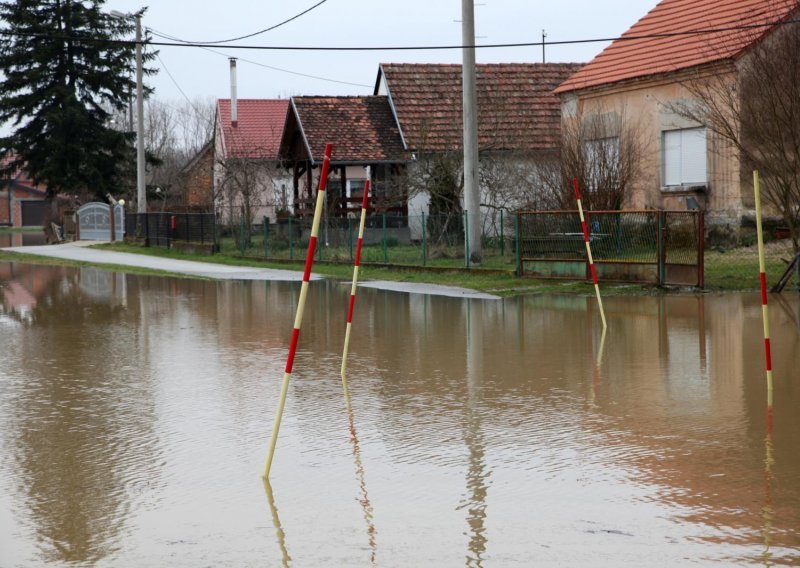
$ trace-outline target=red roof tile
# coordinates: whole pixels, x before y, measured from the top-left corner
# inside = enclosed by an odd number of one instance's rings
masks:
[[[234,128],[231,123],[231,99],[218,99],[217,104],[217,115],[221,126],[222,146],[225,157],[276,159],[289,103],[288,99],[237,99],[237,111],[238,125]]]
[[[306,145],[310,150],[312,161],[320,163],[327,143],[334,144],[332,163],[377,162],[398,162],[404,160],[404,148],[387,97],[382,96],[331,97],[300,96],[292,98],[292,109],[289,113],[294,113]],[[286,131],[280,153],[287,155],[293,133]]]
[[[480,64],[476,65],[479,131],[479,148],[484,149],[542,149],[555,147],[560,136],[560,101],[551,91],[579,68],[580,64],[568,63],[547,64]],[[405,143],[410,150],[433,151],[456,150],[462,147],[462,72],[460,64],[383,64],[380,71],[385,79]]]
[[[560,93],[670,72],[737,57],[742,51],[769,31],[771,27],[740,29],[690,35],[676,35],[635,39],[624,39],[657,34],[670,34],[766,24],[784,19],[799,5],[797,0],[662,0],[647,14],[591,61],[562,84],[555,92]]]

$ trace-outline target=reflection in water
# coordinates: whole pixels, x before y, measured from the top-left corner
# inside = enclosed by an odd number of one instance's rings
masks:
[[[355,465],[355,471],[360,493],[359,502],[363,512],[364,519],[367,529],[367,537],[370,550],[370,564],[374,566],[376,563],[377,543],[376,538],[377,532],[374,523],[374,511],[368,495],[363,464],[361,456],[360,444],[355,426],[354,418],[346,375],[342,373],[343,385],[343,391],[348,418],[350,438]]]
[[[764,543],[763,561],[765,566],[772,566],[774,565],[770,549],[772,542],[772,533],[774,518],[772,487],[773,481],[772,469],[775,462],[774,457],[773,432],[772,421],[772,409],[770,406],[767,411],[767,432],[765,439],[764,478],[764,504],[762,509],[763,513],[763,529],[762,531]]]
[[[466,502],[461,506],[467,509],[467,520],[469,527],[469,553],[466,557],[466,566],[483,566],[483,555],[486,551],[486,502],[489,474],[486,470],[485,455],[485,442],[481,427],[481,414],[483,363],[483,327],[481,302],[465,301],[467,328],[466,332],[467,386],[467,414],[465,440],[468,451],[467,488]]]
[[[157,485],[157,449],[151,428],[153,413],[150,384],[136,372],[137,339],[122,320],[128,316],[101,294],[91,297],[81,294],[83,272],[64,268],[13,265],[4,269],[13,279],[3,287],[4,307],[30,327],[15,349],[5,351],[6,383],[13,395],[7,400],[13,460],[22,475],[16,476],[19,491],[26,495],[26,509],[37,530],[37,545],[43,559],[56,562],[96,562],[114,553],[131,507],[129,492]],[[26,289],[32,299],[21,306],[19,289]],[[18,383],[25,388],[13,388]]]
[[[267,477],[262,477],[264,487],[272,518],[273,525],[276,531],[276,535],[282,558],[282,565],[286,567],[290,566],[291,560],[286,543],[286,536],[279,517],[277,508],[275,504],[271,483]]]
[[[797,565],[800,561],[800,412],[800,335],[789,314],[798,312],[798,296],[784,293],[789,309],[774,313],[775,436],[764,425],[763,360],[759,294],[609,298],[604,303],[611,330],[604,340],[583,297],[539,296],[485,302],[364,290],[354,320],[360,339],[352,348],[349,373],[359,379],[346,398],[351,439],[343,437],[342,389],[338,380],[348,288],[325,281],[312,286],[282,433],[282,455],[272,477],[281,503],[280,518],[271,493],[253,483],[274,409],[299,286],[295,283],[213,282],[83,273],[76,269],[0,265],[0,566],[176,566],[294,564],[301,566],[416,565],[588,566],[707,565]],[[280,551],[263,532],[274,525]],[[380,526],[381,557],[377,562],[376,526]],[[283,526],[292,535],[290,559]]]

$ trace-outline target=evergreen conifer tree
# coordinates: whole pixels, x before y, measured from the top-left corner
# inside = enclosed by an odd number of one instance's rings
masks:
[[[0,97],[0,123],[7,123],[14,129],[12,134],[0,138],[0,157],[8,157],[4,173],[22,168],[38,183],[46,183],[49,206],[45,215],[45,227],[49,227],[55,195],[59,192],[86,193],[102,196],[109,192],[116,193],[133,170],[133,133],[116,130],[111,123],[111,113],[123,110],[134,91],[135,45],[130,41],[134,23],[132,19],[115,18],[101,10],[105,0],[17,0],[0,2],[0,18],[6,25],[0,32],[0,71],[4,76]]]

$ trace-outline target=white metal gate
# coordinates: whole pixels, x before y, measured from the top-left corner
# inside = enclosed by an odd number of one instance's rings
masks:
[[[114,205],[114,237],[112,240],[111,231],[111,205],[99,202],[93,202],[82,205],[78,211],[79,230],[80,240],[93,240],[104,241],[117,240],[122,241],[124,234],[124,208],[120,205]]]

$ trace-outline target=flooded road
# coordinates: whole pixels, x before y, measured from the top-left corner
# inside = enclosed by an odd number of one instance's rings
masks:
[[[772,432],[768,431],[759,294],[614,298],[604,300],[609,328],[604,338],[593,298],[544,296],[486,301],[362,289],[357,300],[349,357],[350,414],[343,398],[339,369],[350,285],[312,282],[271,479],[265,488],[260,478],[275,411],[300,285],[292,282],[210,282],[124,275],[94,269],[0,264],[0,566],[301,566],[568,566],[799,565],[800,559],[800,299],[796,293],[770,297],[776,402]]]

